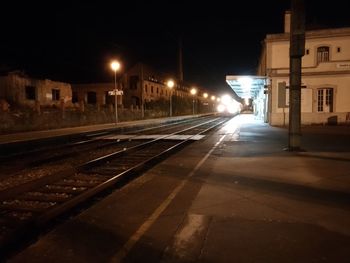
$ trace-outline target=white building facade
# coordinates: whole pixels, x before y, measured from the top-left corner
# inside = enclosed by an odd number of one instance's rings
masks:
[[[350,123],[350,28],[339,28],[335,29],[327,29],[306,31],[305,38],[305,54],[302,60],[302,78],[301,101],[301,123],[307,125],[311,124],[344,123]],[[281,34],[273,34],[267,35],[263,43],[263,47],[259,63],[258,75],[265,76],[268,84],[265,91],[267,98],[267,108],[265,120],[272,125],[281,126],[288,125],[289,97],[289,31],[290,13],[285,13],[285,32]]]

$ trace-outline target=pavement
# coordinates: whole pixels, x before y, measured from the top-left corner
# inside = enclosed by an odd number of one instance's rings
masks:
[[[251,115],[241,115],[234,118],[214,134],[192,144],[151,169],[124,187],[117,189],[81,213],[65,221],[41,236],[28,247],[11,258],[7,262],[309,262],[350,262],[350,126],[316,126],[303,128],[302,144],[303,152],[288,152],[283,150],[287,143],[288,136],[286,128],[272,127],[257,120]]]

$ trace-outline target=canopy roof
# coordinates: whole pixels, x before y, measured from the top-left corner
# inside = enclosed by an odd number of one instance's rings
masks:
[[[264,87],[267,83],[267,81],[266,77],[262,76],[240,75],[228,75],[230,76],[226,76],[226,81],[228,84],[239,97],[244,98],[255,98],[258,94],[260,90],[264,88]]]

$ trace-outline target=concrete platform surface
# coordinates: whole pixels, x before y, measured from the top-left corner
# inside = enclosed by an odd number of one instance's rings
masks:
[[[256,120],[250,115],[242,115],[234,118],[214,134],[193,143],[122,188],[117,190],[82,213],[59,225],[12,258],[7,262],[280,262],[350,262],[350,135],[346,127],[326,127],[311,127],[303,129],[303,144],[304,152],[294,153],[283,151],[287,142],[287,129],[271,127]]]

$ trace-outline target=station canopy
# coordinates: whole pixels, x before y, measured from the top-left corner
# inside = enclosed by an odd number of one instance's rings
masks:
[[[263,89],[266,84],[267,86],[267,81],[266,77],[262,76],[240,75],[228,75],[230,76],[226,76],[226,81],[228,84],[239,97],[243,99],[246,98],[256,98],[258,95],[260,90]]]

